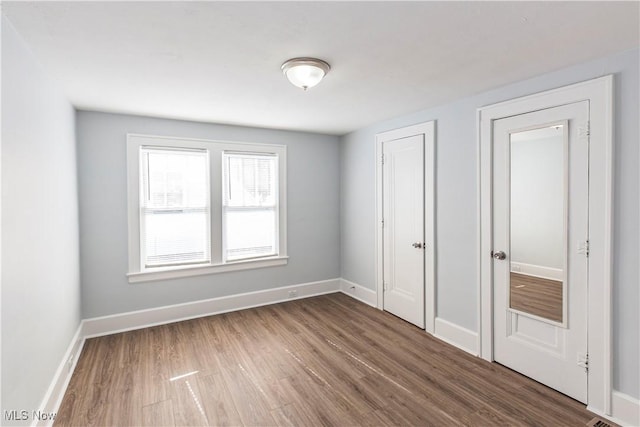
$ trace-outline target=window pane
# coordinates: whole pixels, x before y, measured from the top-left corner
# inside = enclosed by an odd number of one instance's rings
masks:
[[[275,206],[277,198],[277,157],[272,155],[261,155],[225,154],[225,175],[226,180],[225,191],[225,205],[238,207],[261,206]]]
[[[153,208],[188,207],[188,206],[199,207],[207,206],[208,200],[208,177],[206,152],[201,152],[148,150],[146,154],[146,168],[148,172],[144,177],[145,190],[148,194],[143,202],[146,207]]]
[[[152,267],[210,262],[210,223],[208,186],[209,178],[207,153],[203,151],[189,151],[150,149],[143,149],[143,186],[141,208],[142,243],[145,255],[143,262],[146,267]]]
[[[244,209],[236,209],[230,208],[225,210],[226,251],[225,258],[228,260],[235,260],[276,255],[276,223],[277,225],[275,208]]]
[[[277,156],[272,155],[225,153],[223,158],[224,172],[224,255],[225,260],[235,260],[277,255],[278,217],[277,219],[278,181],[277,173],[278,161]]]
[[[174,265],[209,261],[208,241],[207,237],[209,228],[208,224],[209,216],[205,210],[183,211],[152,210],[144,212],[145,230],[144,240],[146,257],[146,266]]]

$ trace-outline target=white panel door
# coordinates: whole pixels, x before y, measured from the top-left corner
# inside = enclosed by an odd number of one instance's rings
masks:
[[[582,402],[587,402],[587,321],[588,215],[589,103],[585,101],[494,121],[493,151],[494,297],[494,357],[496,361]]]
[[[425,328],[424,268],[424,134],[383,142],[383,253],[384,309],[403,319],[416,325],[421,328]]]

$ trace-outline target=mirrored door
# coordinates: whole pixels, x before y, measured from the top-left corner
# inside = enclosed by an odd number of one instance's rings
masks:
[[[566,324],[566,255],[568,183],[568,121],[562,121],[533,129],[514,132],[509,134],[510,168],[509,174],[510,186],[510,265],[509,307],[512,311],[555,323]]]
[[[587,101],[506,118],[494,122],[493,159],[494,265],[494,357],[496,361],[583,402],[587,400],[586,351],[587,347],[587,298],[588,166],[589,142],[586,127],[589,111]]]

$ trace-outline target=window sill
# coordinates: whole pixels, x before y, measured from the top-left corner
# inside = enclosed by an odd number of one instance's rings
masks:
[[[281,256],[277,257],[236,261],[223,264],[212,264],[174,268],[149,270],[142,272],[127,273],[129,283],[135,283],[171,279],[220,273],[286,265],[288,262],[288,256]]]

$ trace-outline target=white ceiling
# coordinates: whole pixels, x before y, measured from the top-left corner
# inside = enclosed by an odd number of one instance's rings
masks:
[[[499,86],[598,57],[639,46],[639,2],[203,2],[1,2],[5,14],[76,107],[84,109],[335,134],[343,134],[376,122],[441,104]],[[279,69],[284,60],[299,56],[314,56],[328,61],[333,68],[321,84],[305,92],[289,84]]]

